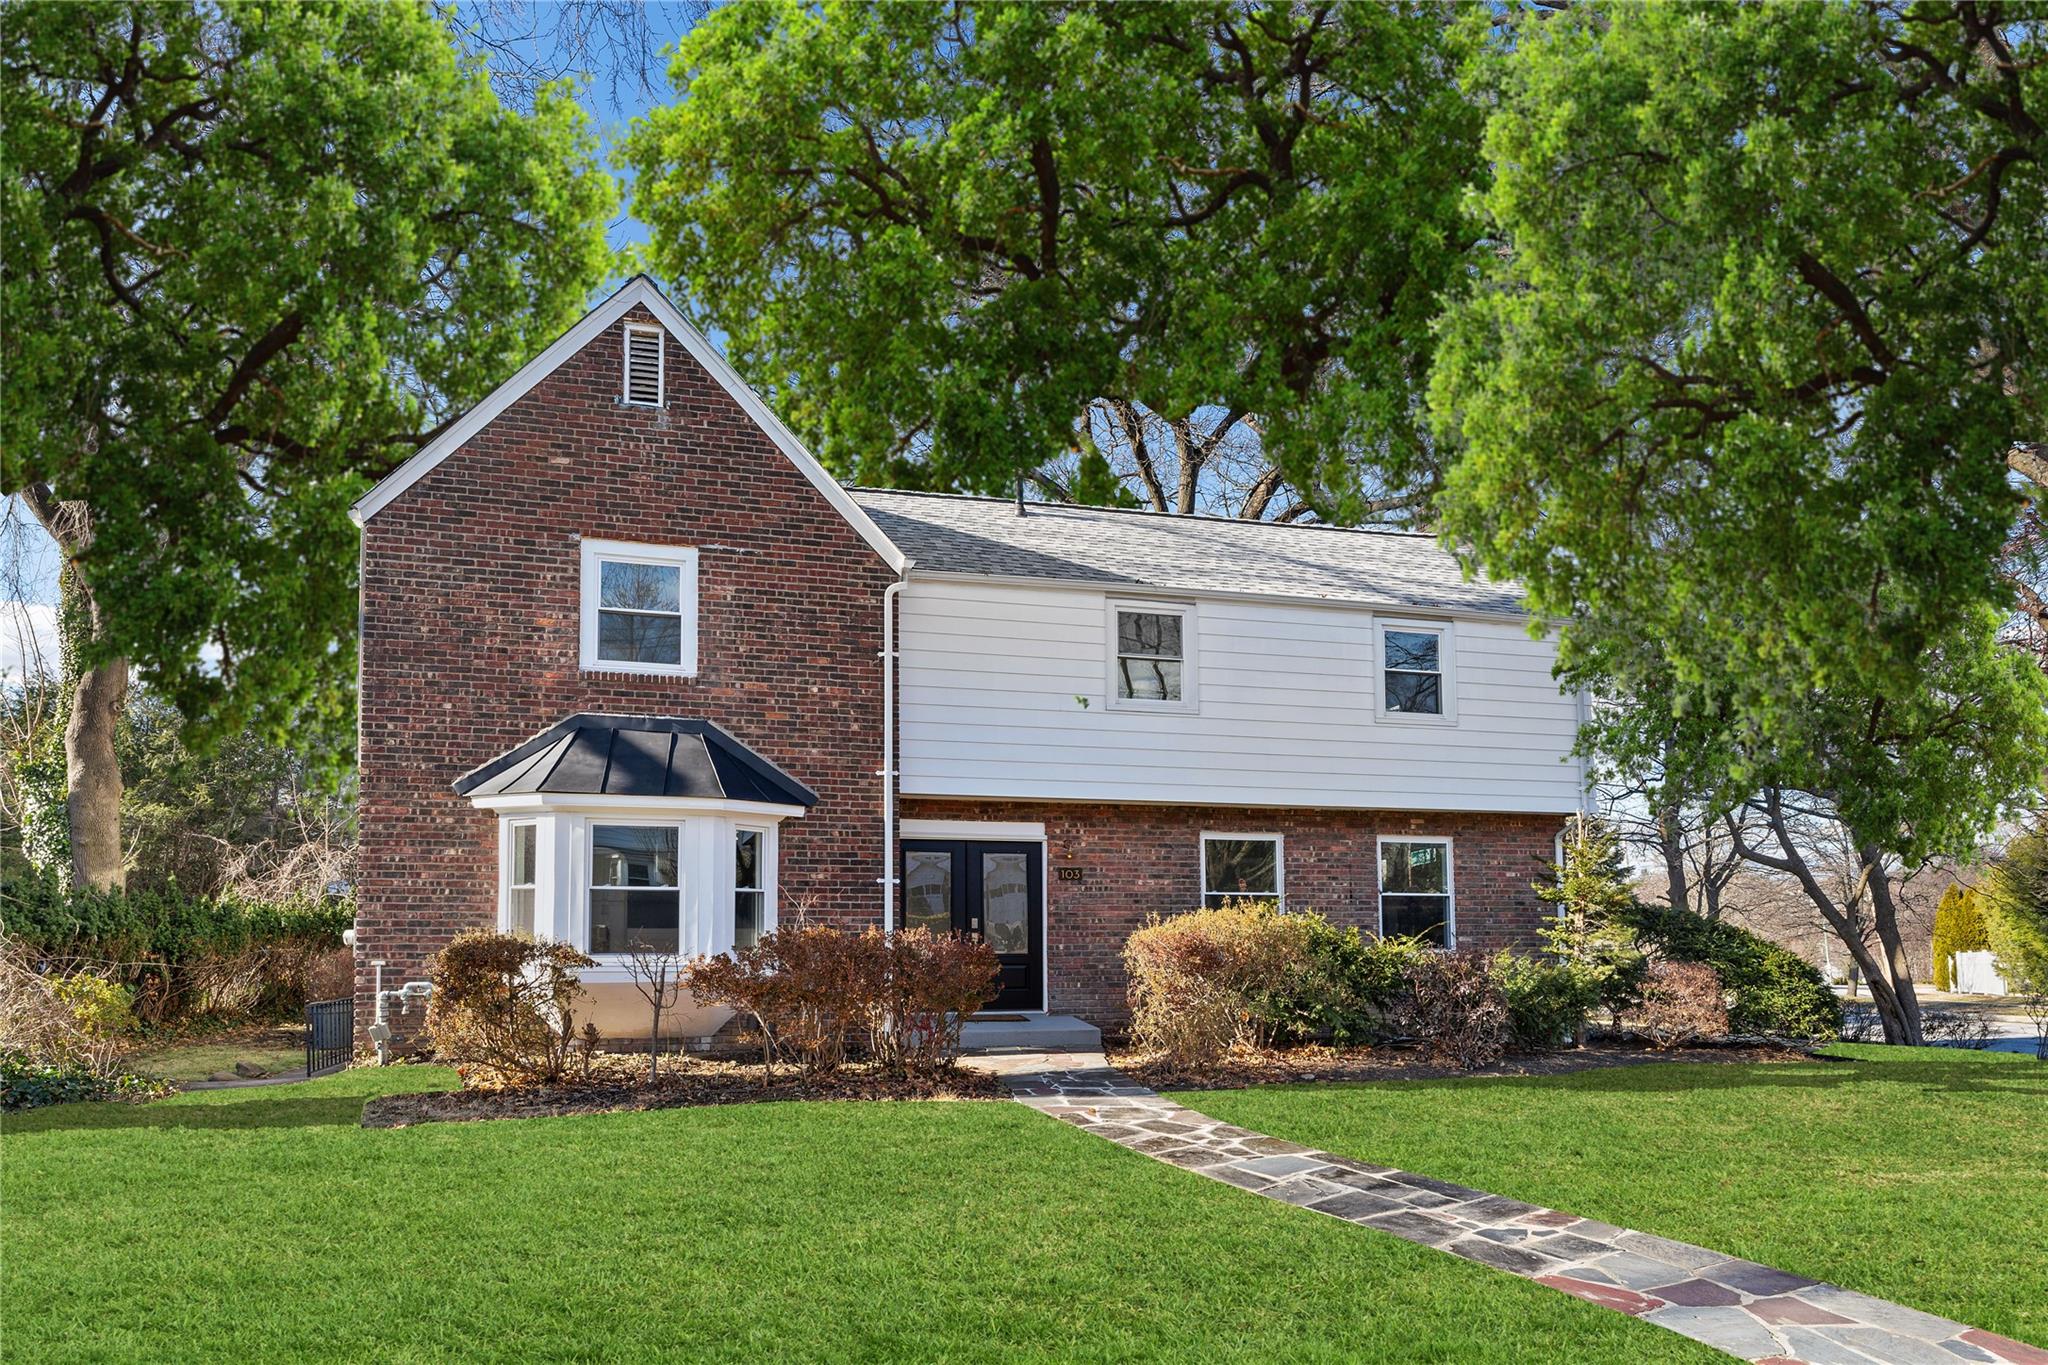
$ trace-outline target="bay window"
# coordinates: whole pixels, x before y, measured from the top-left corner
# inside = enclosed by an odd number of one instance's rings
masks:
[[[677,825],[592,824],[591,829],[591,878],[588,901],[588,951],[593,955],[637,952],[676,954],[682,942],[682,898],[678,876],[680,829]]]
[[[767,838],[767,831],[743,827],[736,830],[734,850],[733,941],[735,947],[752,947],[769,926],[765,923],[766,896],[764,846]]]
[[[507,932],[532,935],[535,928],[535,907],[537,887],[538,827],[533,820],[507,822],[505,829],[503,878],[504,894],[501,922]]]

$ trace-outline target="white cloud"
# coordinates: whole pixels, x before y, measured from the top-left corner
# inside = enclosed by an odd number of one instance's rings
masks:
[[[23,682],[31,669],[39,668],[54,675],[58,667],[58,646],[57,609],[53,605],[15,600],[0,601],[0,685]]]

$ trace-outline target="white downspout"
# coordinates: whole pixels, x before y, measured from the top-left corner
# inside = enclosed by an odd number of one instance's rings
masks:
[[[912,562],[906,560],[898,580],[886,587],[882,601],[883,627],[883,757],[879,773],[883,786],[882,885],[884,889],[883,926],[884,933],[893,933],[896,883],[895,850],[895,808],[896,786],[895,755],[895,682],[897,651],[895,637],[895,601],[907,581]]]

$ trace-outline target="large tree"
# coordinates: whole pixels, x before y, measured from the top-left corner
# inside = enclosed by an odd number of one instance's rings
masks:
[[[1358,518],[1416,508],[1437,476],[1421,403],[1438,294],[1456,279],[1472,232],[1462,197],[1478,173],[1478,113],[1454,78],[1461,56],[1484,30],[1443,4],[849,4],[783,0],[717,10],[686,35],[672,64],[679,100],[640,119],[625,147],[652,262],[727,339],[733,359],[840,473],[875,482],[1001,492],[1022,475],[1065,497],[1137,496],[1164,510],[1191,510],[1220,471],[1220,504],[1237,513]],[[1247,443],[1263,467],[1244,470]]]
[[[1520,23],[1510,54],[1487,65],[1496,105],[1486,128],[1488,244],[1477,289],[1447,319],[1431,396],[1442,432],[1460,446],[1443,498],[1446,525],[1487,570],[1523,579],[1537,610],[1571,618],[1561,653],[1566,677],[1650,703],[1657,724],[1621,739],[1624,756],[1679,737],[1684,772],[1725,799],[1804,792],[1842,820],[1871,870],[1970,849],[1996,815],[2037,788],[2048,753],[2041,674],[1995,641],[2020,597],[2002,568],[2044,416],[2043,347],[2048,340],[2048,22],[2039,10],[1965,1],[1954,4],[1588,6]],[[1886,1028],[1918,1038],[1909,971],[1888,952]]]
[[[542,92],[523,117],[500,106],[480,68],[459,58],[442,21],[422,3],[255,5],[26,3],[0,8],[0,121],[6,126],[0,297],[4,490],[20,494],[61,546],[76,677],[66,734],[72,861],[81,884],[121,883],[120,779],[112,742],[131,668],[181,713],[193,743],[254,728],[346,751],[355,664],[355,535],[345,513],[354,497],[572,320],[610,265],[603,227],[617,200],[581,114],[563,91]]]

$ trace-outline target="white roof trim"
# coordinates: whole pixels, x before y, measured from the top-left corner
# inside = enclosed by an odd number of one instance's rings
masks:
[[[666,328],[872,548],[900,575],[911,562],[768,408],[716,349],[699,333],[646,275],[637,275],[583,317],[577,324],[368,492],[350,511],[359,526],[390,504],[573,355],[614,324],[636,305],[644,307]]]

